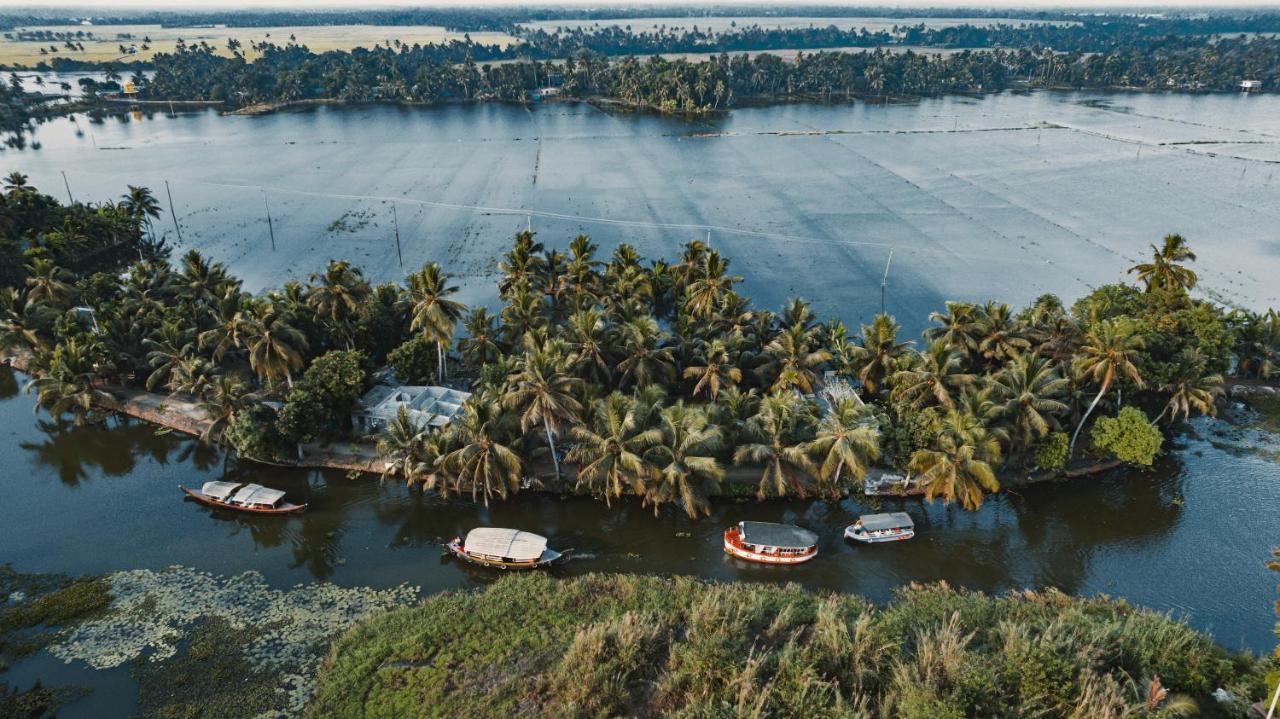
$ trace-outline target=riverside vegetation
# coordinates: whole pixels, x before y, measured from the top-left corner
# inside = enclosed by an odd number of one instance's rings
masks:
[[[448,593],[367,621],[336,642],[321,669],[318,692],[307,717],[489,716],[588,717],[817,717],[931,719],[974,717],[1057,717],[1077,719],[1160,719],[1188,715],[1244,717],[1247,698],[1263,695],[1265,664],[1246,655],[1233,656],[1176,620],[1105,598],[1075,599],[1052,591],[992,597],[938,585],[905,587],[883,608],[855,596],[812,594],[795,585],[711,584],[694,579],[590,574],[570,581],[531,576],[506,578],[480,593]],[[1220,703],[1209,696],[1220,687],[1232,698]]]
[[[132,386],[187,399],[207,418],[204,440],[225,442],[250,458],[288,460],[301,442],[375,441],[388,475],[445,495],[463,494],[486,501],[516,493],[527,476],[554,488],[569,483],[606,501],[633,494],[658,510],[671,504],[696,517],[721,493],[836,498],[858,489],[869,466],[914,472],[928,495],[974,509],[1003,483],[1101,459],[1148,466],[1159,451],[1167,428],[1195,413],[1214,414],[1226,375],[1268,379],[1280,346],[1280,317],[1228,309],[1194,296],[1193,254],[1176,234],[1153,248],[1150,260],[1131,268],[1139,284],[1104,285],[1067,307],[1050,295],[1019,311],[998,302],[951,302],[935,313],[920,345],[904,340],[893,317],[881,314],[853,331],[838,320],[817,318],[800,298],[775,311],[751,306],[723,255],[699,241],[689,242],[679,258],[646,261],[625,244],[604,261],[588,237],[578,236],[565,251],[544,248],[529,231],[520,233],[498,268],[499,311],[459,304],[445,269],[431,262],[405,281],[371,286],[356,267],[340,260],[303,282],[252,295],[223,267],[191,251],[173,266],[162,243],[147,241],[147,226],[160,209],[147,190],[133,187],[121,204],[61,206],[14,174],[0,200],[5,235],[0,251],[20,259],[0,299],[0,342],[28,355],[39,406],[77,423],[99,421],[111,412],[118,388]],[[424,431],[403,414],[376,437],[359,438],[350,418],[375,369],[388,362],[405,384],[466,381],[474,396],[446,431]],[[825,383],[826,408],[813,398],[828,370],[840,381]],[[726,483],[726,469],[736,466],[739,481]],[[125,266],[126,249],[144,258]]]

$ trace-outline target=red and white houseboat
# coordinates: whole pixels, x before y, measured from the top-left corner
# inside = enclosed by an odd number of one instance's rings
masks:
[[[770,564],[798,564],[808,561],[817,555],[817,535],[811,531],[791,525],[744,521],[724,531],[724,549],[727,554],[748,561]]]

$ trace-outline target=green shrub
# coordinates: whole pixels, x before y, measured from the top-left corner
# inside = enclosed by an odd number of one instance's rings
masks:
[[[436,344],[417,336],[403,343],[387,355],[388,363],[394,368],[397,378],[401,383],[413,385],[435,384],[438,380],[439,365]]]
[[[1159,429],[1153,425],[1142,411],[1134,407],[1123,407],[1115,418],[1099,418],[1091,430],[1091,438],[1093,446],[1098,451],[1110,454],[1124,462],[1144,466],[1151,465],[1163,442],[1163,437]]]
[[[1033,457],[1037,466],[1043,469],[1059,469],[1065,466],[1068,455],[1069,443],[1068,435],[1063,432],[1055,431],[1048,434],[1039,441],[1034,448]]]

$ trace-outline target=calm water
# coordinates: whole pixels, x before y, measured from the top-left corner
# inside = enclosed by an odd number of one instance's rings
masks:
[[[305,277],[333,258],[354,260],[375,280],[397,279],[431,259],[455,273],[469,303],[494,303],[496,260],[517,230],[531,224],[544,242],[560,247],[581,231],[591,235],[606,252],[625,241],[651,256],[675,257],[684,242],[710,234],[760,306],[776,308],[793,295],[807,296],[819,312],[863,322],[880,308],[880,282],[892,249],[886,305],[914,332],[946,299],[999,299],[1023,305],[1046,291],[1071,299],[1116,279],[1165,233],[1178,231],[1192,240],[1205,292],[1255,310],[1280,304],[1276,283],[1280,207],[1272,177],[1280,157],[1280,95],[1005,94],[979,98],[943,97],[908,105],[792,106],[742,109],[706,122],[609,113],[584,104],[550,104],[531,109],[502,105],[414,108],[366,106],[249,117],[221,117],[211,111],[169,116],[164,110],[93,123],[82,117],[41,125],[27,150],[0,152],[0,170],[21,170],[47,192],[85,199],[119,198],[129,183],[153,188],[167,213],[155,225],[180,251],[193,246],[226,263],[254,290]],[[182,232],[181,241],[168,210],[170,193]]]

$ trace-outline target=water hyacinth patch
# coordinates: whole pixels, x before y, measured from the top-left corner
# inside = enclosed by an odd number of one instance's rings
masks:
[[[82,661],[97,669],[108,669],[139,660],[158,662],[173,658],[182,642],[204,621],[216,618],[236,630],[254,629],[242,650],[253,669],[276,672],[282,677],[281,688],[287,695],[282,709],[287,716],[299,714],[312,694],[314,667],[331,639],[355,623],[384,611],[416,601],[420,590],[408,584],[385,590],[340,587],[332,584],[306,584],[282,591],[269,586],[257,571],[224,578],[178,565],[161,571],[133,569],[106,576],[114,600],[105,614],[79,625],[48,650],[63,661]]]

